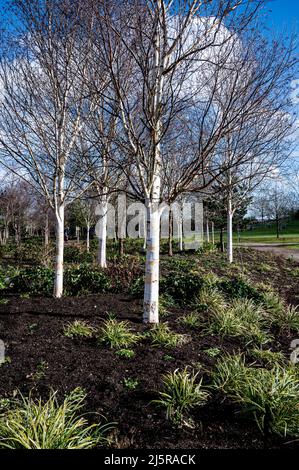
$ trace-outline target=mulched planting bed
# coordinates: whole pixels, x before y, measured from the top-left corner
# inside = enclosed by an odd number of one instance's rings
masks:
[[[177,323],[178,311],[171,314],[167,319],[175,331],[189,334],[193,340],[179,348],[170,350],[152,347],[148,338],[134,346],[135,357],[128,359],[117,357],[114,351],[92,339],[75,340],[63,336],[63,328],[66,323],[75,319],[83,319],[98,328],[107,317],[107,312],[113,312],[119,320],[128,320],[136,331],[143,331],[148,328],[141,323],[141,302],[119,295],[104,295],[79,298],[66,298],[59,300],[40,298],[28,299],[10,298],[9,305],[0,305],[0,336],[6,343],[6,353],[12,361],[1,366],[0,383],[0,397],[11,397],[16,389],[27,395],[31,389],[34,396],[48,397],[50,389],[57,390],[59,398],[79,385],[88,392],[86,411],[105,415],[109,421],[117,421],[114,446],[120,448],[243,448],[284,447],[283,440],[273,437],[266,440],[259,434],[254,423],[242,417],[235,406],[216,393],[212,393],[209,403],[193,413],[195,429],[185,428],[177,429],[165,420],[165,412],[149,403],[156,397],[161,384],[161,377],[166,371],[183,368],[188,364],[196,368],[201,362],[203,370],[208,369],[217,361],[203,352],[210,347],[219,347],[222,351],[231,352],[240,348],[242,344],[237,340],[221,340],[215,337],[205,337]],[[123,383],[123,378],[137,378],[139,383],[135,390],[127,390]],[[46,364],[43,377],[38,379],[35,374],[43,360]],[[283,348],[287,354],[289,342],[287,338]],[[170,355],[175,359],[166,361],[164,354]]]

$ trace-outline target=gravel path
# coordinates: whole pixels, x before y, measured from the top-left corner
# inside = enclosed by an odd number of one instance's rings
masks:
[[[290,257],[294,259],[295,261],[299,261],[299,250],[291,248],[292,244],[284,244],[283,246],[280,244],[266,244],[250,243],[246,243],[248,244],[243,244],[241,245],[249,248],[253,248],[259,251],[270,252],[271,252],[279,256],[283,256],[287,258]],[[289,248],[285,248],[286,245]]]

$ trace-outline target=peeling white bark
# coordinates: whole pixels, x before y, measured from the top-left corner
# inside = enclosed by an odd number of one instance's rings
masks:
[[[103,195],[100,201],[100,218],[98,226],[98,236],[99,240],[98,251],[98,255],[97,259],[99,264],[102,268],[106,268],[107,266],[106,252],[107,234],[107,219],[108,205],[107,196]]]
[[[61,298],[63,294],[63,283],[64,261],[64,205],[60,204],[57,208],[55,212],[56,232],[56,259],[55,272],[54,293],[54,297]]]
[[[147,233],[146,258],[145,277],[144,300],[144,312],[143,319],[145,323],[159,323],[159,265],[160,243],[160,216],[158,204],[159,203],[148,200],[146,201],[147,219]],[[156,191],[160,191],[160,188],[156,187]]]
[[[230,198],[228,199],[227,218],[227,256],[229,263],[233,263],[233,226],[232,224],[233,220],[233,216],[232,203]]]
[[[209,220],[207,220],[206,223],[206,240],[209,244],[210,240],[210,231],[209,224]]]
[[[86,247],[88,253],[90,250],[90,226],[88,223],[86,228],[87,230],[86,243]]]

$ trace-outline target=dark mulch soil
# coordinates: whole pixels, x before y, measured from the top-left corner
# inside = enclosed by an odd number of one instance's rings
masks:
[[[10,297],[8,305],[0,305],[0,338],[6,342],[6,353],[12,361],[0,367],[0,397],[11,397],[16,389],[27,395],[31,389],[34,396],[48,397],[50,389],[57,390],[60,398],[79,385],[88,392],[86,411],[102,414],[110,421],[117,421],[114,446],[121,448],[280,448],[290,446],[274,436],[266,440],[260,435],[254,423],[241,415],[237,407],[213,391],[207,405],[195,411],[193,417],[196,427],[176,429],[165,419],[165,412],[151,404],[161,386],[161,377],[165,372],[190,365],[196,368],[201,364],[200,372],[208,383],[208,371],[217,360],[208,356],[203,350],[216,346],[225,352],[238,351],[243,345],[237,340],[222,340],[213,336],[205,337],[181,325],[177,320],[182,311],[174,310],[167,319],[175,331],[190,335],[192,340],[180,348],[169,350],[151,347],[149,339],[145,339],[134,347],[136,355],[131,359],[120,358],[104,344],[99,344],[96,339],[72,340],[63,336],[63,328],[66,323],[75,319],[84,319],[99,329],[109,312],[113,312],[119,319],[128,320],[136,331],[144,331],[147,327],[141,323],[141,302],[122,295],[101,295],[57,300],[44,298],[24,299]],[[283,260],[278,262],[271,260],[277,265],[276,283],[281,285],[279,275],[284,277],[285,293],[289,299],[297,295],[295,279],[290,275],[286,280],[286,270],[291,266]],[[290,337],[277,338],[272,348],[289,354]],[[123,383],[123,378],[138,378],[139,384],[135,390],[128,390]],[[36,373],[42,360],[46,362],[45,376],[38,379]],[[165,353],[175,358],[171,362],[164,359]],[[265,274],[257,273],[259,283]],[[242,260],[245,264],[250,261],[243,259],[249,256],[245,253]],[[262,258],[265,263],[265,254],[259,254]]]

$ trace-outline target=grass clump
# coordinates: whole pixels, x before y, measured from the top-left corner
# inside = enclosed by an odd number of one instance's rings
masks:
[[[215,287],[211,286],[206,286],[201,289],[198,297],[196,303],[196,307],[201,310],[205,310],[213,312],[225,309],[227,305],[225,300],[223,296],[219,290]]]
[[[252,417],[255,421],[260,431],[264,434],[273,433],[282,436],[291,436],[295,437],[299,436],[299,383],[298,372],[291,366],[284,368],[277,363],[270,369],[250,367],[245,365],[244,359],[241,355],[227,356],[224,360],[218,363],[214,372],[214,385],[218,388],[222,389],[233,401],[239,404],[243,412]]]
[[[64,328],[64,336],[65,336],[69,338],[88,338],[92,337],[96,330],[95,328],[90,325],[86,322],[81,320],[77,320],[75,321],[67,324]]]
[[[201,324],[200,318],[198,314],[195,312],[191,312],[181,317],[180,320],[181,324],[182,324],[187,327],[192,328],[196,328],[200,326]]]
[[[284,355],[282,352],[273,352],[272,350],[268,349],[269,350],[257,349],[257,348],[250,351],[250,355],[255,359],[260,360],[264,363],[268,365],[284,364],[285,360]]]
[[[186,367],[183,371],[176,370],[163,376],[163,391],[159,391],[160,398],[152,402],[165,408],[167,419],[169,419],[176,424],[187,424],[186,418],[191,409],[197,406],[201,406],[205,404],[208,398],[208,394],[202,387],[202,379],[197,384],[196,380],[199,373],[189,372]]]
[[[110,348],[121,349],[128,348],[138,342],[141,336],[132,331],[130,327],[128,322],[124,321],[119,322],[114,319],[110,319],[105,321],[101,330],[100,342],[102,341],[110,346]]]
[[[244,338],[248,342],[254,342],[260,344],[266,343],[270,338],[263,329],[264,325],[263,316],[263,310],[250,299],[235,299],[230,306],[224,309],[214,310],[210,312],[206,319],[204,328],[208,333],[218,335],[222,337],[227,336]]]
[[[86,394],[80,389],[74,389],[64,400],[60,406],[56,396],[56,392],[51,394],[48,400],[44,404],[41,399],[35,400],[30,396],[27,398],[22,396],[20,400],[15,400],[9,404],[9,408],[0,413],[0,448],[17,449],[85,449],[92,448],[107,441],[106,434],[108,430],[112,428],[112,424],[95,424],[89,425],[86,418],[82,415],[78,415],[84,405]]]
[[[283,309],[276,312],[272,315],[270,319],[270,323],[278,327],[281,333],[289,333],[292,331],[299,332],[299,315],[298,306],[289,305]]]
[[[179,346],[185,343],[187,339],[186,335],[176,333],[170,329],[167,323],[159,323],[153,327],[153,329],[148,333],[152,341],[152,346],[161,346],[169,348],[174,348]]]

